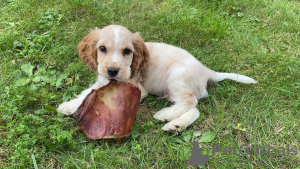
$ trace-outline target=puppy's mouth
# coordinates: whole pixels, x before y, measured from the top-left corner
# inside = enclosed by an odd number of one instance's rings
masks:
[[[109,81],[114,82],[119,81],[116,79],[113,78],[109,79]]]
[[[122,82],[120,81],[126,81],[128,80],[118,77],[119,78],[115,77],[112,77],[108,79],[110,82],[114,82],[118,81]]]

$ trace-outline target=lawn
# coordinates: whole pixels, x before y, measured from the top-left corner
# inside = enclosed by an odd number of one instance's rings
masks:
[[[0,6],[0,168],[183,168],[183,150],[186,161],[191,153],[193,140],[199,141],[200,150],[210,158],[205,165],[188,166],[188,168],[299,168],[300,164],[300,94],[300,2],[296,0],[259,0],[247,1],[225,0],[221,1],[213,0],[191,1],[177,0],[160,1],[156,0],[111,1],[79,0],[2,0]],[[176,135],[160,130],[164,124],[153,118],[154,112],[172,104],[164,99],[149,95],[140,105],[132,134],[117,145],[117,140],[88,140],[78,128],[75,118],[59,114],[55,110],[59,104],[72,98],[93,83],[96,77],[79,58],[76,46],[89,31],[96,27],[100,28],[112,24],[123,25],[133,32],[140,32],[145,41],[164,42],[186,49],[205,65],[214,70],[222,72],[235,72],[249,76],[257,80],[257,84],[246,85],[227,80],[217,84],[208,85],[209,98],[201,99],[197,105],[201,117],[183,132]],[[233,151],[227,155],[223,152],[213,153],[213,145],[242,149],[236,156]],[[245,156],[240,154],[257,149],[259,144],[266,148],[267,154],[251,153]],[[268,153],[268,147],[275,147]],[[293,149],[295,153],[288,154]]]

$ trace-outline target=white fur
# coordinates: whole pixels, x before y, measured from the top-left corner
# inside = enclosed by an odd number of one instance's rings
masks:
[[[115,52],[112,58],[112,61],[116,63],[118,62],[118,57],[116,52]]]
[[[117,49],[116,51],[119,40],[119,33],[120,29],[118,28],[113,28],[115,36],[115,40],[114,38],[115,44],[115,51],[113,56],[112,61],[116,63],[118,62]]]
[[[113,28],[115,36],[115,40],[114,38],[115,42],[115,49],[117,47],[119,40],[119,33],[120,29],[118,28]]]
[[[225,79],[228,79],[243,83],[249,84],[252,83],[258,83],[255,80],[249,77],[242,75],[234,73],[217,73],[215,79],[216,82],[221,81]]]
[[[232,73],[218,73],[202,65],[196,58],[186,51],[180,48],[170,45],[162,43],[145,43],[150,54],[150,63],[146,70],[147,77],[145,78],[143,84],[137,83],[136,85],[141,89],[143,98],[149,93],[155,94],[168,100],[174,102],[174,105],[159,111],[154,115],[154,118],[163,121],[170,121],[161,128],[166,131],[178,132],[183,130],[195,121],[199,116],[199,110],[195,107],[198,103],[198,99],[209,96],[206,89],[207,82],[210,80],[217,82],[225,79],[229,79],[244,83],[257,83],[254,79],[243,75]],[[90,88],[82,92],[77,98],[65,103],[61,104],[57,110],[65,114],[71,114],[76,111],[76,110],[86,96],[92,89],[101,87],[107,83],[103,77],[99,77],[96,83]],[[115,46],[117,46],[119,42],[119,31],[116,27],[111,30],[115,32]],[[125,79],[134,82],[134,79]],[[116,47],[115,50],[119,50]]]
[[[173,132],[179,132],[183,130],[190,125],[196,120],[197,120],[200,114],[198,109],[195,107],[191,109],[190,109],[183,114],[177,118],[175,118],[166,124],[162,127],[162,130]]]
[[[148,92],[165,98],[175,103],[173,105],[158,111],[154,116],[154,118],[162,121],[170,121],[162,127],[163,130],[173,132],[178,132],[183,130],[195,121],[199,116],[199,112],[195,106],[198,104],[198,99],[209,96],[206,89],[207,83],[210,80],[217,82],[225,79],[229,79],[244,83],[257,83],[254,79],[246,76],[233,73],[218,73],[202,65],[196,58],[186,51],[174,46],[162,43],[146,43],[147,46],[151,55],[150,64],[147,71],[148,73],[143,85],[144,89]]]
[[[81,92],[82,93],[75,98],[67,102],[62,103],[58,108],[57,111],[67,115],[70,115],[74,113],[78,108],[81,104],[82,102],[86,97],[93,89],[97,89],[106,85],[109,83],[109,80],[106,79],[99,75],[96,82],[89,88]]]
[[[99,75],[98,75],[96,84],[97,82],[103,86],[107,85],[110,81],[104,78],[103,76]]]

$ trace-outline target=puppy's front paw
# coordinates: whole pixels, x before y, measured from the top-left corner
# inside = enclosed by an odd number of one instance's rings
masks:
[[[170,121],[177,118],[182,114],[185,112],[175,106],[171,106],[173,107],[164,108],[157,112],[154,116],[155,119],[165,122]]]
[[[183,131],[188,125],[185,124],[185,121],[181,120],[183,119],[178,118],[176,119],[175,119],[166,124],[162,127],[162,130],[175,133]]]
[[[168,117],[170,116],[167,108],[165,108],[155,113],[154,117],[153,115],[154,118],[163,122],[166,122],[171,120],[173,120]]]
[[[70,102],[65,102],[59,105],[59,108],[58,106],[57,111],[61,113],[66,115],[70,115],[72,114],[77,110],[78,106],[74,105],[72,101],[68,101]]]

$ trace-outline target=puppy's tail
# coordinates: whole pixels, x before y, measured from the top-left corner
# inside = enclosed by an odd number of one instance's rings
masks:
[[[227,73],[215,72],[213,77],[212,80],[216,82],[222,81],[223,80],[228,79],[243,83],[248,84],[253,83],[257,83],[257,81],[247,76],[239,74],[233,73]]]

